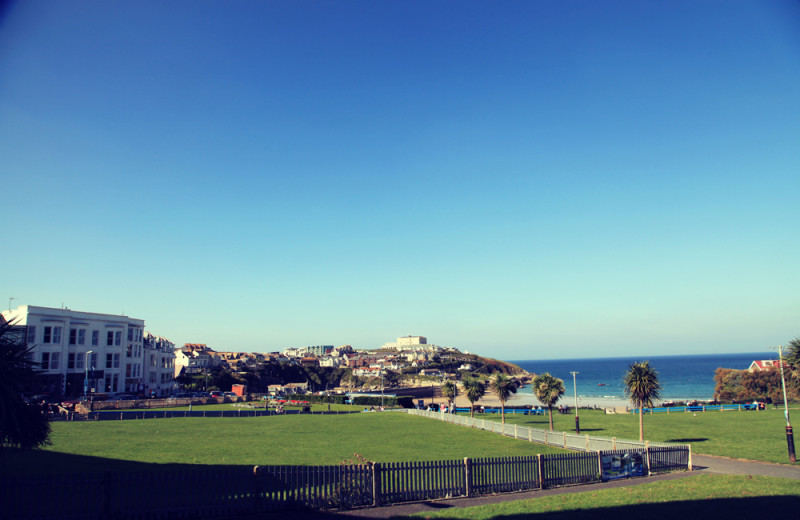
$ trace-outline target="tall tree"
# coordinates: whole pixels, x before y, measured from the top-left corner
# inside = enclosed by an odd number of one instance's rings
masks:
[[[30,358],[30,352],[19,329],[0,317],[0,448],[6,446],[27,449],[35,448],[48,444],[50,429],[48,418],[39,406],[26,403],[22,395],[23,382],[28,378],[33,376],[36,365]]]
[[[796,390],[800,390],[800,338],[795,338],[788,343],[784,360],[788,367],[789,377],[791,384]]]
[[[491,388],[496,394],[501,404],[501,412],[502,424],[505,424],[504,410],[505,402],[509,399],[511,395],[517,393],[517,386],[516,381],[499,372],[491,383]]]
[[[658,373],[649,363],[649,361],[635,362],[630,365],[624,377],[624,381],[625,391],[639,411],[639,440],[643,442],[643,411],[644,407],[652,407],[655,400],[660,398],[661,385],[658,380]]]
[[[446,381],[442,387],[442,394],[448,401],[448,409],[450,409],[456,398],[458,394],[458,389],[456,384],[450,381]]]
[[[481,399],[485,395],[486,389],[483,381],[472,377],[468,377],[463,379],[462,383],[464,387],[464,391],[465,395],[471,404],[470,416],[474,418],[474,403]]]
[[[532,391],[540,402],[548,408],[550,430],[553,431],[553,423],[552,408],[565,392],[564,381],[555,377],[548,373],[544,373],[535,376],[532,382]]]

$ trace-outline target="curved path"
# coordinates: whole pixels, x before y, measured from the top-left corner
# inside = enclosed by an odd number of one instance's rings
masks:
[[[795,479],[800,480],[800,465],[785,465],[772,463],[725,458],[727,457],[703,455],[692,455],[692,461],[695,470],[718,474],[742,474],[779,477]]]

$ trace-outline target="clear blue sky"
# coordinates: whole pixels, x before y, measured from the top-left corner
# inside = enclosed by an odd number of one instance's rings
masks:
[[[431,343],[507,359],[529,359],[758,351],[800,335],[800,215],[800,3],[793,1],[550,2],[338,1],[25,1],[6,3],[0,18],[0,164],[4,245],[0,254],[0,301],[25,304],[122,314],[146,320],[148,330],[177,342],[205,343],[219,350],[272,351],[293,346],[329,344],[371,348],[404,335],[426,335]]]

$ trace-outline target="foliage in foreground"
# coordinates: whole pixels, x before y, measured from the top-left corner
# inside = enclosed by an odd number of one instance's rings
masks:
[[[795,480],[771,477],[762,477],[718,475],[697,475],[673,480],[634,485],[610,489],[590,489],[576,493],[568,493],[482,506],[450,509],[433,513],[428,512],[406,517],[391,517],[395,519],[408,518],[470,519],[480,520],[505,519],[570,520],[580,518],[604,519],[639,518],[673,520],[680,517],[695,518],[759,518],[766,512],[777,517],[782,513],[794,516],[800,506],[800,488]]]
[[[38,406],[26,403],[22,397],[22,393],[26,380],[32,378],[36,364],[29,357],[30,352],[22,336],[24,329],[14,327],[13,324],[0,319],[0,449],[5,446],[29,449],[47,445],[50,431],[50,426],[46,415]]]

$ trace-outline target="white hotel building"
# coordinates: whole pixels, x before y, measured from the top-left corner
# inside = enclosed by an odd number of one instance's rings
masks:
[[[144,320],[121,315],[102,314],[65,309],[31,306],[19,306],[16,310],[2,311],[3,318],[18,327],[24,327],[27,346],[32,349],[33,360],[40,363],[37,387],[29,390],[39,393],[43,392],[71,396],[84,394],[84,379],[88,377],[90,390],[105,393],[139,393],[148,391],[144,373]]]

